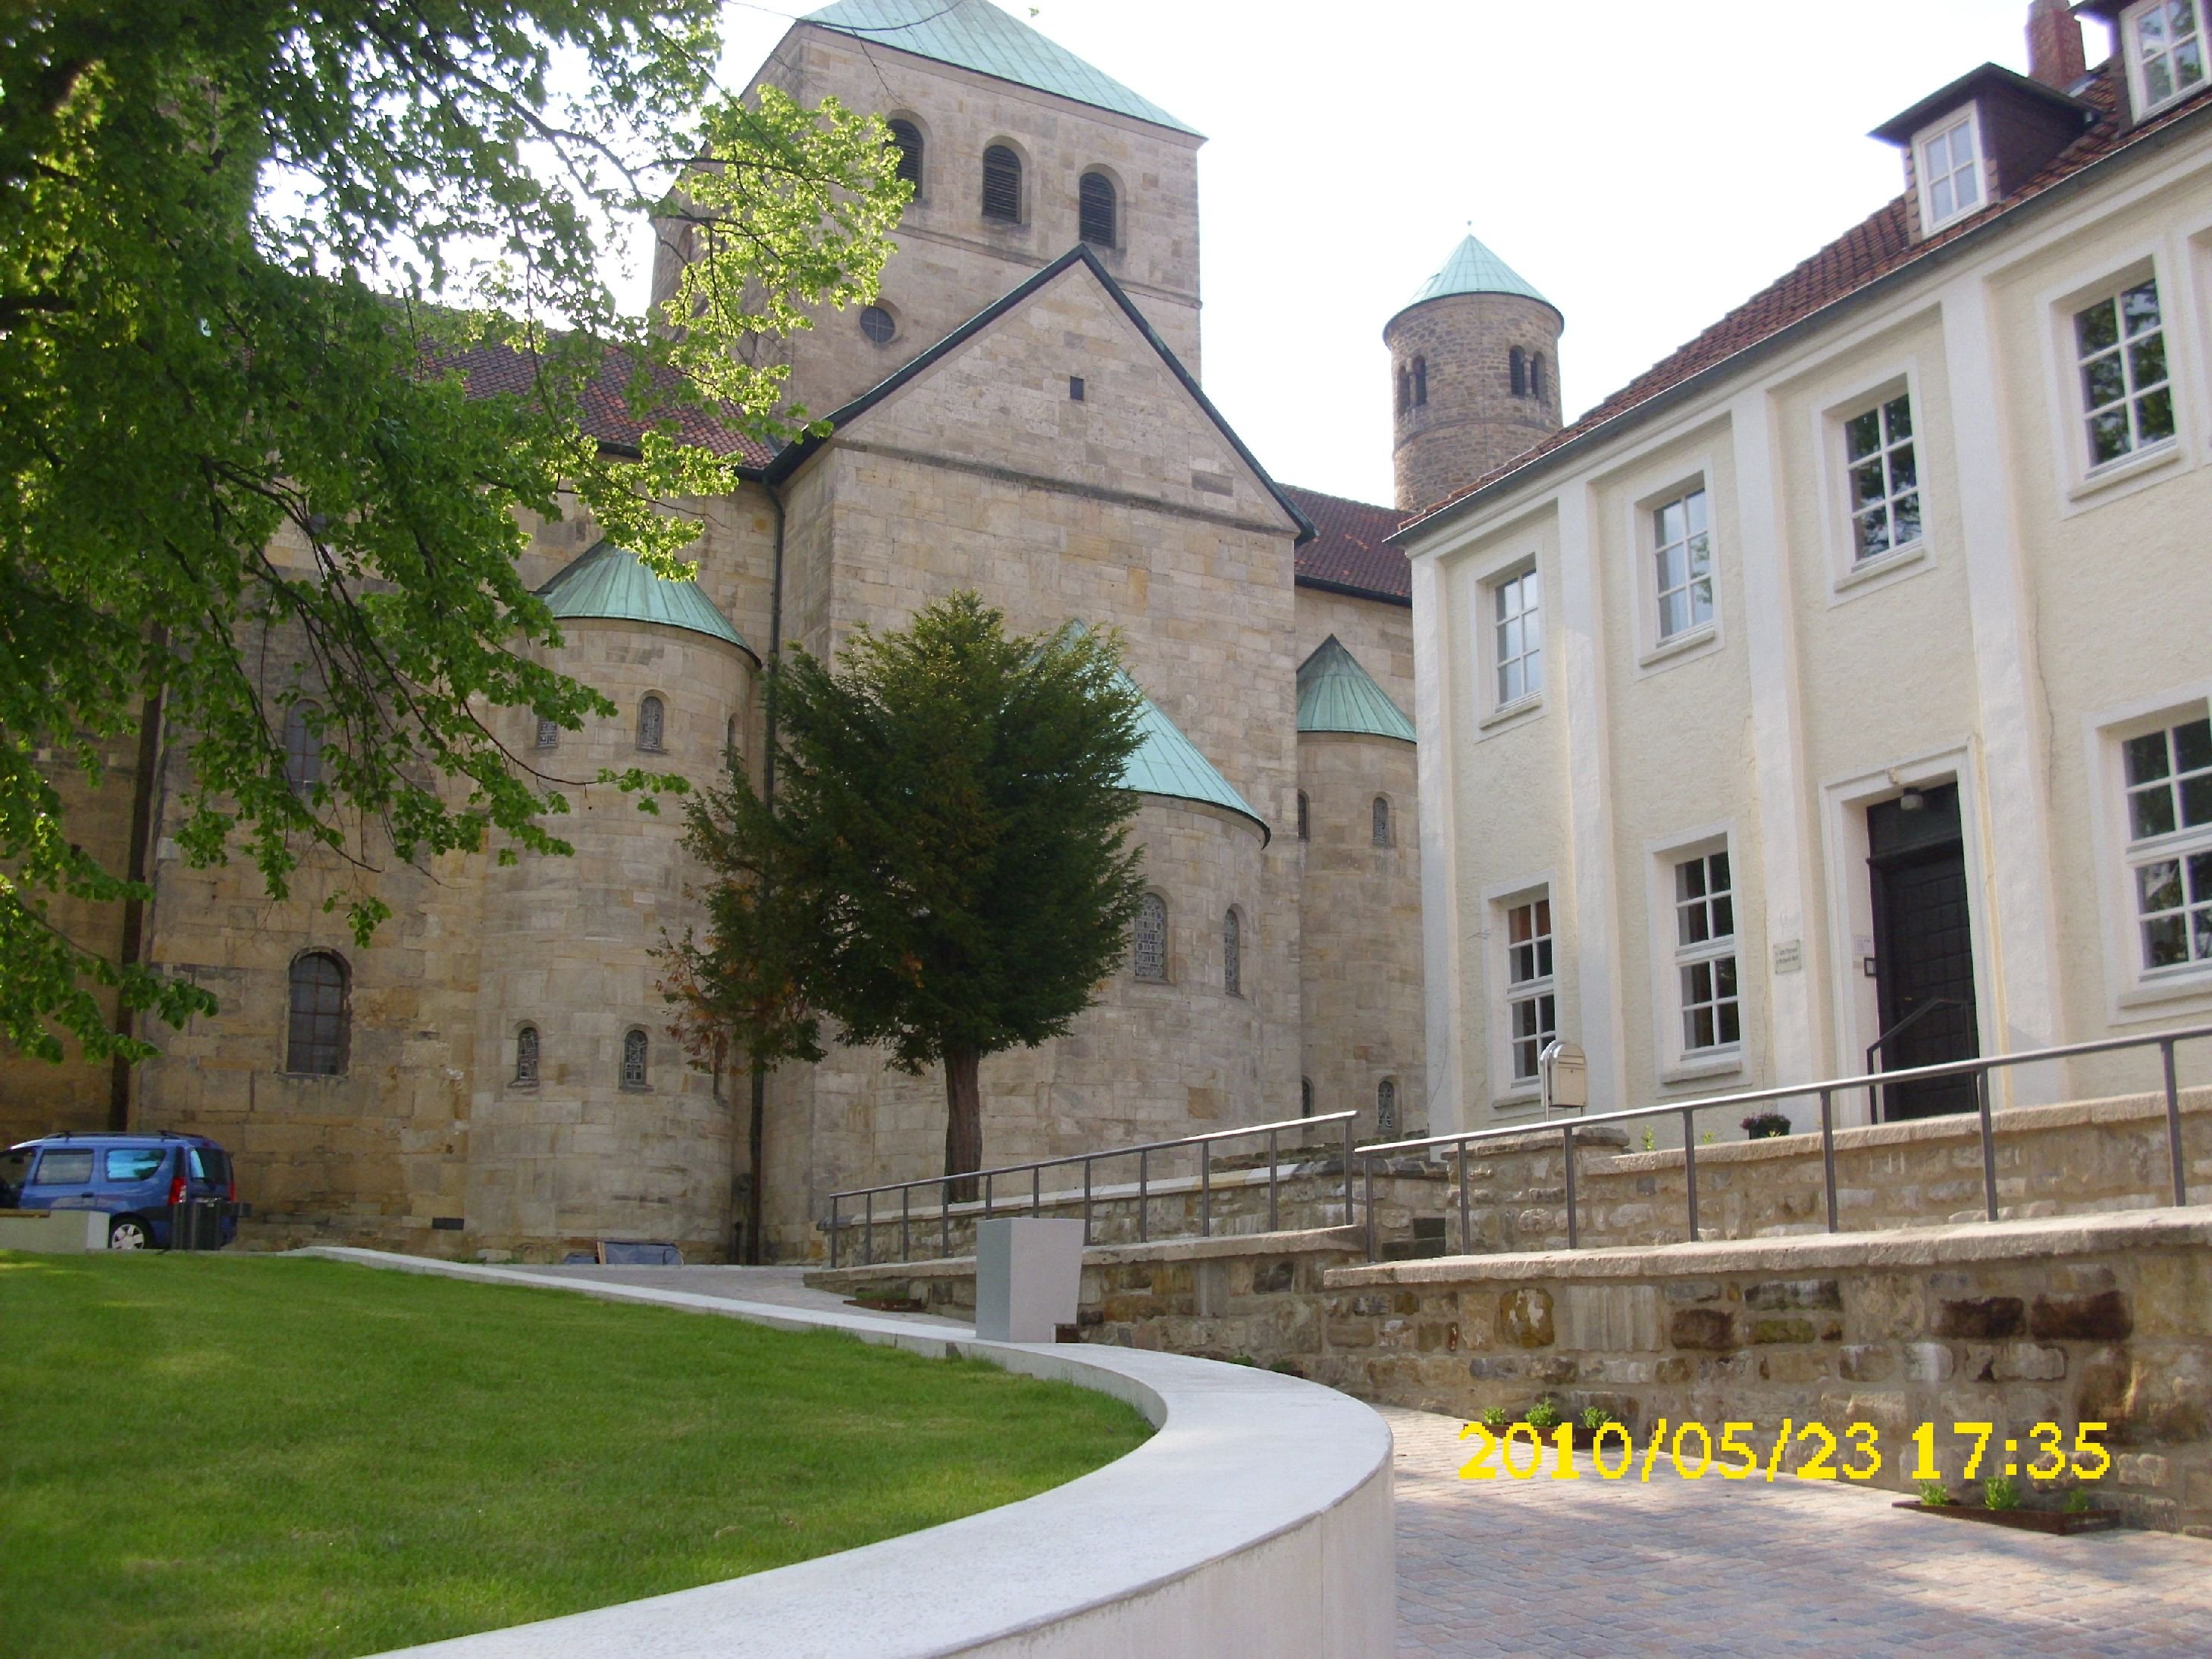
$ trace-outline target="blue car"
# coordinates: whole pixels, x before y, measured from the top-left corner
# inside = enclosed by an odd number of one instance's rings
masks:
[[[170,1248],[173,1206],[193,1201],[220,1204],[220,1243],[228,1245],[236,1236],[235,1177],[228,1153],[211,1140],[200,1136],[82,1133],[58,1134],[16,1145],[0,1153],[0,1207],[42,1210],[93,1209],[109,1214],[109,1247],[117,1250]]]

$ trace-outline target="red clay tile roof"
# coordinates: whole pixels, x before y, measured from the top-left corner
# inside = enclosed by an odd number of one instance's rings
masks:
[[[1285,484],[1281,489],[1313,523],[1317,535],[1297,552],[1297,579],[1407,603],[1411,599],[1410,568],[1405,556],[1383,543],[1405,516],[1394,508],[1376,506]]]
[[[629,412],[625,394],[629,373],[626,361],[612,357],[582,394],[582,425],[586,434],[603,443],[635,452],[639,447],[644,425]],[[473,397],[529,393],[534,382],[535,364],[526,353],[502,345],[483,345],[439,360],[440,368],[459,366],[466,374],[469,394]],[[678,435],[685,441],[754,468],[765,466],[775,453],[757,440],[716,421],[696,408],[673,405]],[[664,384],[672,381],[673,371],[664,371],[658,380]]]
[[[2095,123],[2021,189],[1960,223],[1919,242],[1911,240],[1907,198],[1900,196],[1566,427],[1496,470],[1406,519],[1409,523],[1431,515],[1508,477],[1680,384],[2010,211],[2093,164],[2204,106],[2201,97],[2130,129],[2118,118],[2119,67],[2115,60],[2102,66],[2078,96],[2100,112]]]

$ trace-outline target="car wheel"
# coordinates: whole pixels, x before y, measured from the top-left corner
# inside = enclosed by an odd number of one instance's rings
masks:
[[[133,1216],[120,1216],[111,1224],[109,1246],[112,1250],[139,1250],[153,1249],[155,1245],[149,1224],[142,1218]]]

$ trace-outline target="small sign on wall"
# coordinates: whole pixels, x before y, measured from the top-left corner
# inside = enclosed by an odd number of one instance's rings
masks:
[[[1776,975],[1796,974],[1802,969],[1802,941],[1790,940],[1778,943],[1772,948],[1773,970]]]

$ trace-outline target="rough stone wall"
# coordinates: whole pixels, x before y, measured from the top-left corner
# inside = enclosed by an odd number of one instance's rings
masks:
[[[924,135],[923,183],[896,233],[899,249],[884,269],[879,302],[898,323],[894,337],[878,346],[860,334],[857,312],[817,311],[813,330],[787,341],[780,350],[793,367],[790,396],[817,415],[827,413],[884,379],[1078,242],[1078,180],[1085,171],[1102,170],[1117,186],[1118,246],[1095,250],[1188,368],[1199,373],[1199,228],[1195,158],[1200,138],[832,32],[801,25],[788,34],[756,77],[811,105],[834,95],[848,108],[912,120]],[[981,155],[994,143],[1010,145],[1024,161],[1024,219],[1018,225],[984,219],[981,212]],[[653,284],[656,298],[672,293],[684,243],[665,225]]]
[[[1559,429],[1558,342],[1562,320],[1550,307],[1520,296],[1486,294],[1450,295],[1422,303],[1394,318],[1384,331],[1390,355],[1395,410],[1397,373],[1418,356],[1426,361],[1427,403],[1396,411],[1394,433],[1395,505],[1408,513],[1438,502]],[[1515,346],[1547,360],[1541,396],[1513,395],[1509,355]]]
[[[1300,969],[1304,1010],[1303,1074],[1313,1085],[1316,1112],[1358,1109],[1361,1139],[1411,1137],[1428,1132],[1415,745],[1388,738],[1306,732],[1298,739],[1299,786],[1308,802],[1308,839],[1301,845],[1303,880]],[[1388,1080],[1395,1088],[1396,1121],[1386,1128],[1378,1122],[1378,1085]],[[1373,804],[1379,798],[1389,804],[1388,845],[1375,842]]]

